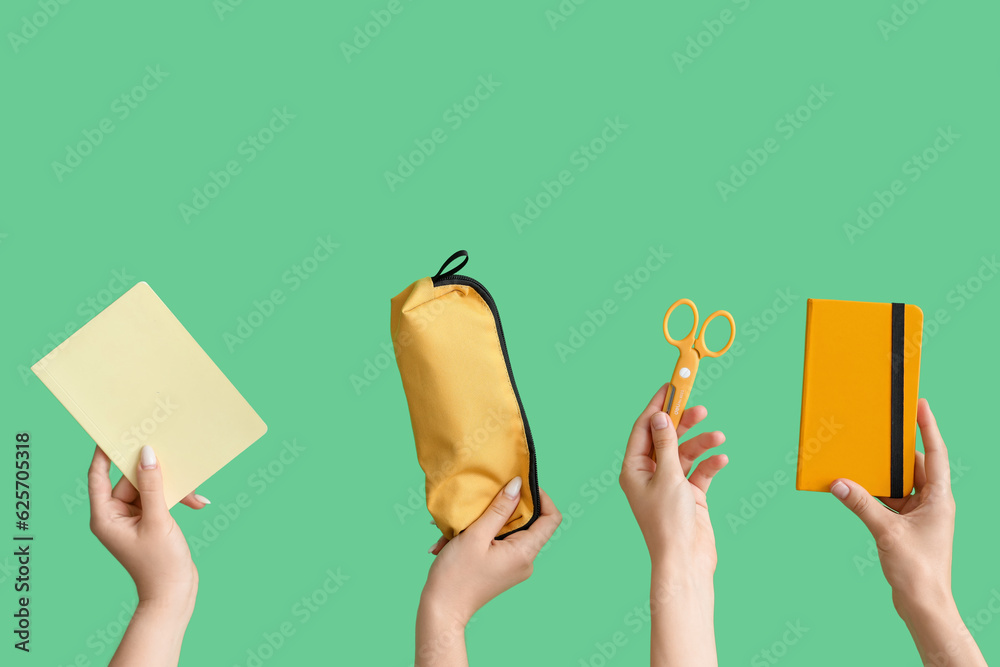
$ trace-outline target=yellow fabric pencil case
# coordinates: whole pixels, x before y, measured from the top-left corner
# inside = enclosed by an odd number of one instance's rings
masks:
[[[465,250],[454,253],[434,276],[416,281],[391,300],[391,336],[409,410],[419,463],[426,476],[426,504],[439,529],[450,540],[464,530],[486,510],[495,496],[509,480],[520,475],[524,483],[517,508],[497,538],[528,528],[539,515],[539,496],[533,439],[511,368],[505,337],[494,299],[481,283],[457,272],[469,261]],[[448,269],[458,258],[462,260],[456,267]]]

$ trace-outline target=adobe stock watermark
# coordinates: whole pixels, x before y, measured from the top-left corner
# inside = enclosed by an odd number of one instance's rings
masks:
[[[396,168],[384,171],[384,177],[390,192],[395,192],[398,187],[415,174],[417,169],[426,163],[427,159],[436,152],[437,148],[449,139],[449,131],[454,132],[460,129],[480,107],[482,103],[490,99],[502,83],[494,80],[492,74],[479,77],[478,84],[470,94],[446,108],[442,114],[442,119],[448,129],[437,127],[431,130],[428,136],[414,139],[413,143],[415,147],[407,153],[398,155],[398,162]]]
[[[961,667],[967,663],[963,661],[956,664],[955,657],[975,645],[974,635],[981,634],[993,621],[1000,612],[1000,590],[993,588],[984,606],[971,616],[963,616],[961,621],[955,623],[951,629],[951,635],[944,643],[943,649],[930,653],[926,653],[921,655],[925,667]]]
[[[964,650],[963,645],[967,646],[975,641],[969,628],[966,623],[960,621],[953,626],[951,637],[945,643],[945,649],[921,655],[924,667],[962,667],[968,663],[963,659],[956,664],[955,657]]]
[[[85,640],[86,651],[79,651],[68,661],[59,663],[56,667],[89,667],[94,664],[93,660],[106,662],[107,658],[101,658],[106,655],[110,656],[117,647],[138,605],[138,600],[135,596],[121,602],[118,611],[112,619],[96,628]]]
[[[103,288],[78,303],[74,311],[84,321],[79,323],[75,320],[68,320],[61,329],[47,334],[48,343],[39,348],[34,348],[30,351],[31,361],[27,364],[21,364],[17,366],[16,370],[24,386],[28,386],[29,381],[35,377],[30,367],[54,350],[60,345],[81,326],[95,316],[136,283],[136,277],[128,273],[125,267],[120,270],[112,270],[110,279]]]
[[[124,122],[148,97],[151,92],[159,88],[162,82],[169,76],[169,72],[163,72],[159,65],[146,67],[142,79],[128,91],[124,92],[112,100],[110,104],[111,115],[103,118],[93,127],[85,128],[81,133],[83,138],[72,144],[66,144],[63,161],[55,160],[50,164],[59,183],[67,176],[82,164],[85,158],[92,154],[97,147],[102,144],[106,137],[117,129],[116,123]]]
[[[216,14],[220,21],[224,21],[227,15],[233,13],[237,8],[243,4],[244,0],[213,0],[212,6]]]
[[[287,286],[287,290],[275,287],[268,295],[261,299],[255,299],[248,314],[237,318],[236,325],[232,332],[228,331],[223,332],[222,339],[230,353],[235,352],[237,348],[243,344],[269,319],[276,313],[279,307],[286,303],[288,295],[297,291],[328,261],[340,244],[332,241],[330,235],[324,237],[317,237],[315,247],[300,260],[283,272],[280,279],[282,285]]]
[[[253,162],[270,146],[277,136],[285,131],[296,115],[288,112],[287,107],[278,108],[274,107],[270,118],[259,130],[247,136],[235,148],[236,155],[225,163],[220,170],[209,170],[207,179],[202,185],[192,188],[192,199],[179,203],[178,209],[182,219],[186,224],[190,224],[192,219],[202,214],[221,193],[232,184],[233,179],[242,173],[245,166]]]
[[[805,102],[777,119],[774,125],[775,132],[780,135],[780,139],[771,136],[764,140],[761,146],[746,149],[747,158],[738,164],[732,164],[728,179],[716,181],[716,188],[724,203],[750,180],[769,160],[781,147],[781,140],[788,141],[826,104],[833,95],[822,83],[818,88],[814,85],[810,89],[810,93]]]
[[[562,196],[566,189],[575,182],[575,175],[586,171],[623,133],[629,126],[621,121],[617,115],[613,120],[609,117],[605,119],[603,128],[589,142],[579,145],[569,156],[568,161],[570,166],[559,171],[552,180],[542,180],[538,190],[524,199],[524,208],[511,214],[510,219],[519,235],[523,232],[524,228],[539,219],[545,210],[549,208],[555,200]]]
[[[133,448],[140,447],[148,443],[149,438],[158,430],[160,426],[170,418],[180,406],[173,402],[169,396],[165,397],[158,396],[153,400],[154,406],[149,415],[133,425],[119,436],[119,441]]]
[[[1000,615],[1000,590],[993,588],[990,592],[990,596],[984,606],[975,613],[963,619],[971,633],[976,634],[981,633],[987,626],[991,624],[996,617]]]
[[[903,0],[903,2],[892,4],[892,10],[887,18],[881,18],[876,22],[876,26],[879,30],[882,36],[884,41],[888,41],[892,34],[898,31],[913,17],[928,0]]]
[[[296,438],[281,442],[282,448],[272,460],[249,475],[246,483],[252,493],[239,493],[232,503],[213,503],[200,512],[207,513],[218,513],[211,520],[205,519],[201,525],[201,533],[188,541],[195,555],[218,539],[220,533],[228,529],[252,503],[254,498],[265,493],[272,483],[282,476],[288,467],[296,462],[306,448],[298,444]],[[62,493],[60,498],[68,515],[72,515],[77,509],[89,507],[88,485],[86,476],[80,476],[75,479],[73,490]]]
[[[374,355],[366,358],[363,362],[360,372],[351,374],[348,379],[356,395],[360,396],[364,390],[371,386],[383,373],[393,365],[395,357],[392,341],[384,341],[379,346],[380,351]]]
[[[496,407],[490,407],[483,416],[479,426],[466,432],[462,441],[458,443],[447,460],[427,478],[426,484],[435,485],[447,479],[465,467],[468,461],[474,458],[482,449],[491,436],[499,431],[503,424],[507,422],[504,414]],[[393,504],[393,510],[400,524],[404,524],[418,512],[423,512],[426,505],[426,496],[413,487],[409,487],[406,500]]]
[[[965,281],[955,284],[954,288],[947,293],[946,302],[952,305],[954,311],[958,312],[968,305],[981,291],[1000,271],[1000,264],[998,264],[996,254],[994,254],[989,258],[982,256],[979,266]],[[940,309],[934,313],[934,320],[939,322],[941,313]],[[937,331],[932,331],[924,336],[932,336]],[[942,323],[947,323],[947,319]]]
[[[802,626],[802,620],[786,621],[784,630],[777,640],[751,657],[750,662],[751,667],[766,667],[778,664],[805,635],[809,631],[808,627]]]
[[[254,500],[263,494],[296,463],[306,450],[305,446],[298,444],[297,439],[293,438],[282,441],[282,448],[267,464],[260,467],[249,475],[246,483],[249,490],[238,493],[231,502],[215,502],[199,512],[213,514],[210,518],[204,518],[196,531],[189,531],[188,542],[193,554],[197,556],[218,540],[220,536],[239,520],[253,504]]]
[[[580,658],[577,664],[581,667],[606,667],[632,639],[632,635],[621,629],[617,629],[604,639],[594,642],[592,651],[589,655]],[[636,605],[636,607],[626,615],[625,620],[627,624],[636,626],[632,633],[637,633],[650,622],[650,617],[642,605]]]
[[[351,577],[343,573],[341,567],[329,568],[323,574],[323,579],[317,587],[297,600],[291,606],[287,618],[272,629],[262,633],[259,643],[247,649],[240,663],[236,663],[237,667],[261,667],[277,654],[297,632],[302,627],[318,614],[343,587]]]
[[[540,552],[545,552],[575,526],[586,513],[589,508],[606,496],[608,492],[619,488],[618,482],[624,457],[623,452],[615,449],[610,465],[590,477],[580,485],[576,499],[566,505],[562,512],[563,520],[559,525],[548,542],[541,547]]]
[[[731,0],[737,7],[739,12],[729,9],[724,9],[715,17],[702,21],[703,30],[688,36],[683,51],[673,51],[672,58],[680,74],[697,59],[722,36],[727,27],[735,23],[740,13],[746,11],[752,4],[751,0]]]
[[[956,284],[945,296],[946,304],[951,304],[950,308],[925,309],[923,327],[912,335],[904,338],[903,359],[910,359],[920,354],[923,343],[932,340],[952,319],[953,314],[964,309],[1000,271],[1000,267],[995,254],[990,257],[982,256],[979,265],[967,279]],[[892,356],[891,351],[886,354],[887,361],[891,362]]]
[[[577,10],[577,8],[584,4],[587,0],[562,0],[553,8],[548,9],[543,13],[552,31],[555,31],[561,24],[566,22]]]
[[[359,55],[392,23],[396,16],[402,13],[411,0],[406,0],[406,4],[401,0],[389,0],[385,7],[369,11],[371,19],[362,24],[355,25],[350,43],[342,40],[339,47],[347,63],[351,63],[353,59]]]
[[[874,190],[872,200],[856,209],[857,216],[854,223],[843,223],[843,229],[848,241],[852,244],[875,225],[900,198],[908,192],[906,181],[901,177],[892,181],[886,190]],[[919,153],[915,153],[901,165],[902,175],[911,183],[917,182],[956,142],[962,136],[953,132],[952,127],[937,127],[937,135],[931,143]]]
[[[579,659],[578,663],[579,667],[606,667],[620,652],[629,642],[631,638],[638,634],[651,624],[652,614],[658,613],[659,609],[672,601],[678,590],[675,586],[659,585],[652,589],[648,599],[636,605],[624,615],[622,622],[622,628],[612,633],[606,641],[599,641],[594,643],[594,651],[588,656]]]
[[[820,451],[844,426],[833,417],[829,416],[821,419],[815,434],[806,439],[801,448],[795,446],[784,457],[785,466],[777,469],[763,480],[756,483],[757,490],[740,498],[737,511],[726,513],[726,522],[734,535],[762,512],[771,500],[795,478],[795,470],[800,456],[804,461],[808,461]]]
[[[403,330],[398,335],[394,345],[392,341],[380,343],[380,352],[364,360],[360,373],[352,373],[348,378],[356,395],[360,396],[363,390],[371,386],[394,362],[395,356],[407,348],[413,343],[414,335],[423,331],[445,310],[441,299],[433,299],[419,307],[408,312],[407,316],[411,322],[412,329]]]
[[[603,640],[594,642],[592,652],[578,660],[577,667],[607,667],[621,651],[633,638],[651,624],[652,612],[671,598],[672,592],[661,588],[656,591],[655,596],[638,603],[624,615],[620,626]]]
[[[458,644],[465,645],[465,634],[467,627],[451,625],[448,628],[433,636],[428,641],[417,645],[416,649],[424,664],[429,665],[437,665],[441,655],[451,652],[452,647]],[[473,616],[467,625],[472,625],[478,621],[478,616]]]
[[[69,4],[70,0],[39,0],[37,4],[38,10],[22,16],[18,32],[9,31],[7,37],[15,54],[19,53],[21,48],[36,36],[55,16],[59,14],[63,6]]]
[[[855,555],[851,560],[860,576],[864,576],[869,569],[880,571],[880,565],[879,552],[891,547],[900,536],[894,533],[890,530],[877,541],[870,534],[866,542],[867,546],[863,552]],[[964,465],[961,459],[953,459],[949,458],[950,476],[952,488],[955,486],[971,472],[972,467]]]
[[[643,262],[616,281],[612,286],[613,296],[606,298],[593,310],[586,310],[581,322],[568,328],[568,338],[555,342],[555,352],[563,363],[580,350],[607,322],[610,317],[619,311],[621,305],[627,302],[651,280],[654,274],[658,272],[672,255],[664,251],[662,245],[658,247],[650,246],[648,255]]]
[[[774,290],[775,297],[769,306],[740,326],[739,333],[729,351],[698,371],[690,396],[691,400],[707,391],[713,384],[720,379],[735,365],[735,361],[746,353],[748,346],[758,341],[765,333],[769,332],[782,317],[801,297],[792,293],[790,288]],[[748,339],[745,345],[743,339]]]
[[[18,574],[19,567],[19,563],[13,562],[12,557],[8,555],[0,562],[0,585],[4,584]]]

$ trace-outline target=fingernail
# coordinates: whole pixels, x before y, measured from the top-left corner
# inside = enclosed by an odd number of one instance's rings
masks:
[[[156,455],[153,450],[148,444],[142,447],[140,454],[140,467],[147,470],[156,468],[157,463]]]
[[[206,505],[210,505],[211,501],[207,498],[199,494],[196,494],[193,496],[195,500],[202,503]]]
[[[520,476],[517,476],[510,481],[504,488],[504,495],[508,498],[513,500],[519,497],[522,484],[522,480]]]
[[[434,549],[437,545],[437,542],[433,543],[435,544],[432,544],[428,551],[429,554],[433,554],[434,550]]]
[[[843,500],[849,495],[850,491],[849,487],[841,481],[838,481],[833,484],[831,488],[831,492],[839,499]]]
[[[651,420],[652,428],[659,430],[667,427],[670,421],[666,413],[662,412],[658,412],[653,415]]]

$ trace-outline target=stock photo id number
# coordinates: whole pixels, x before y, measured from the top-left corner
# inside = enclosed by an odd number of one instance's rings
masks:
[[[31,517],[31,449],[30,435],[26,433],[17,433],[15,437],[14,498],[15,533],[13,537],[14,553],[14,563],[16,567],[13,589],[15,594],[14,631],[14,648],[25,653],[30,652],[31,632],[31,566],[33,538],[29,532]]]

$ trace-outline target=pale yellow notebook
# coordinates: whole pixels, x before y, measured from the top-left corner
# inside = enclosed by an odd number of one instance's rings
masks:
[[[148,285],[140,281],[31,368],[130,481],[135,484],[139,452],[144,444],[152,445],[163,468],[166,502],[170,508],[266,433],[267,426]]]

